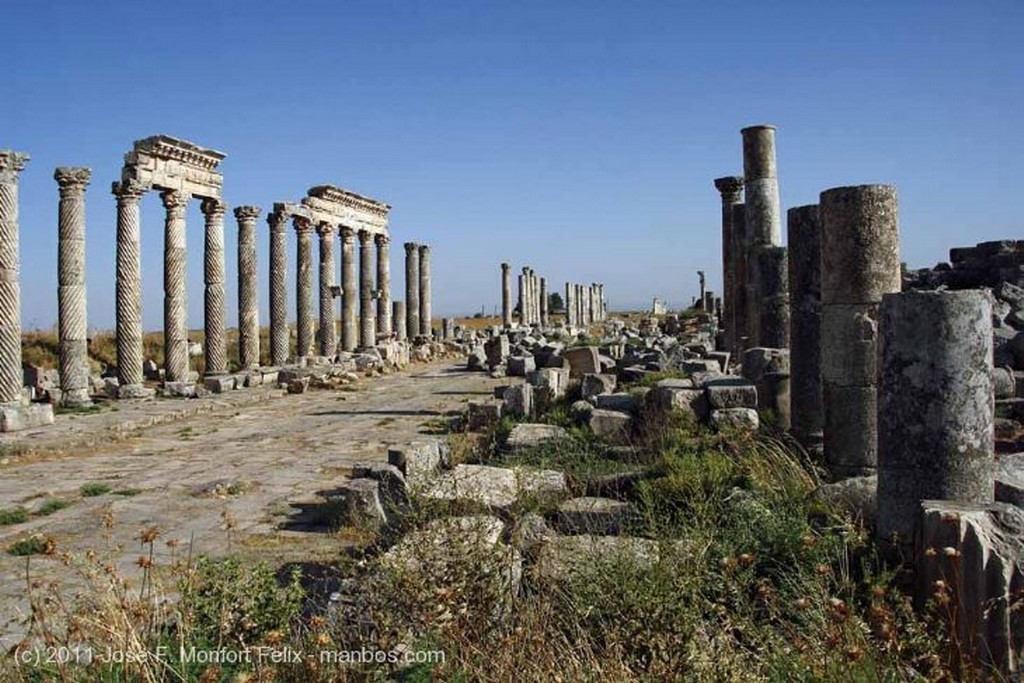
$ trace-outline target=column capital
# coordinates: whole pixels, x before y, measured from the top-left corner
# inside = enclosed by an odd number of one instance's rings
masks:
[[[292,217],[294,230],[295,230],[297,234],[310,234],[313,230],[312,221],[304,216],[298,215],[293,215]]]
[[[222,200],[214,198],[203,198],[200,207],[202,212],[207,219],[210,219],[214,217],[222,217],[226,210],[226,205]]]
[[[275,209],[267,215],[267,221],[271,232],[279,233],[286,231],[286,223],[289,217],[288,213],[275,205]]]
[[[385,234],[376,234],[374,237],[375,243],[379,246],[388,245],[391,241],[390,236]]]
[[[502,272],[507,272],[509,271],[511,267],[509,263],[502,262],[500,265]]]
[[[91,179],[91,169],[82,167],[58,167],[54,173],[54,178],[57,182],[60,190],[61,196],[81,194],[89,183]]]
[[[178,190],[163,190],[160,195],[163,204],[169,213],[178,212],[183,213],[191,197],[187,194]]]
[[[27,153],[17,152],[9,150],[0,150],[0,176],[9,181],[16,181],[18,175],[25,167],[30,158]]]
[[[416,242],[405,242],[404,247],[407,253],[407,254],[411,255],[416,252],[419,246]]]
[[[714,179],[714,184],[716,188],[722,196],[723,200],[730,199],[738,199],[739,195],[743,188],[745,179],[741,176],[726,176]]]
[[[112,192],[117,198],[119,202],[138,202],[145,193],[150,189],[149,186],[145,185],[134,180],[126,180],[112,183]]]
[[[356,231],[351,228],[347,226],[341,225],[339,234],[343,242],[349,244],[353,243],[355,237]]]
[[[430,249],[430,246],[426,244],[420,244],[418,247],[421,255],[425,253],[429,253]]]
[[[335,231],[336,226],[324,222],[320,222],[316,227],[316,231],[321,238],[327,238],[332,237]]]
[[[373,241],[374,234],[370,232],[365,230],[360,230],[358,234],[361,247],[368,248]]]
[[[239,222],[253,222],[261,213],[260,207],[252,205],[244,205],[242,206],[235,207],[233,211],[234,215]]]

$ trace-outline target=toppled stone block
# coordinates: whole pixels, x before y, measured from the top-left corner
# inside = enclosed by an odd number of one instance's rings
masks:
[[[704,384],[709,406],[713,409],[742,408],[757,408],[758,398],[756,386],[743,378],[733,377],[723,378],[712,380]]]
[[[486,341],[484,347],[488,368],[493,369],[505,363],[510,354],[510,341],[507,335],[501,334]]]
[[[163,378],[163,374],[156,362],[150,359],[148,359],[143,362],[143,375],[146,380],[155,381],[161,381]]]
[[[718,361],[713,359],[701,358],[703,359],[697,359],[685,361],[681,364],[681,369],[685,372],[690,374],[701,373],[710,373],[714,375],[721,375],[721,367]]]
[[[236,389],[236,377],[233,375],[221,375],[219,376],[212,376],[204,378],[204,385],[206,389],[212,393],[217,394]]]
[[[694,387],[692,381],[688,379],[665,379],[657,382],[647,396],[648,404],[657,410],[666,411],[679,410],[699,421],[704,420],[708,413],[707,400],[705,390]]]
[[[556,425],[523,423],[519,423],[514,426],[506,442],[506,447],[512,450],[520,450],[569,439],[569,434],[565,429]]]
[[[33,403],[26,405],[0,405],[0,432],[12,432],[52,425],[54,421],[54,415],[52,403]]]
[[[717,361],[719,367],[719,371],[724,374],[729,371],[730,352],[724,351],[712,351],[707,354],[707,359]]]
[[[729,409],[718,409],[712,411],[710,421],[711,425],[717,428],[734,428],[750,430],[755,430],[759,428],[759,418],[756,410],[748,408],[731,408]]]
[[[488,400],[484,401],[470,401],[468,405],[468,428],[473,431],[485,429],[493,425],[498,423],[501,419],[503,412],[504,402],[495,400]]]
[[[614,443],[628,443],[633,421],[632,416],[628,413],[611,410],[595,409],[589,413],[588,425],[595,435],[605,438]]]
[[[575,534],[620,535],[637,522],[637,511],[631,504],[607,498],[591,497],[580,497],[565,501],[559,506],[554,528],[562,534]]]
[[[161,395],[170,398],[193,398],[197,396],[195,382],[185,381],[173,381],[171,382],[165,382],[161,387]]]
[[[581,399],[572,403],[570,407],[570,413],[574,420],[578,424],[587,424],[595,407],[589,402]]]
[[[637,397],[630,393],[624,392],[617,393],[601,394],[594,397],[596,404],[596,408],[601,409],[618,411],[628,413],[634,415],[638,413],[640,404]]]
[[[599,395],[614,392],[617,384],[616,376],[612,374],[597,374],[589,373],[582,376],[581,393],[583,399],[587,399],[595,397]]]
[[[287,382],[287,392],[290,394],[300,394],[304,393],[308,390],[310,382],[310,377],[308,376],[294,378]]]
[[[417,493],[425,500],[442,501],[499,512],[508,512],[525,499],[556,500],[568,495],[564,475],[560,472],[552,471],[502,468],[483,465],[461,464],[433,480]]]
[[[529,384],[524,383],[506,387],[503,392],[503,398],[505,405],[503,412],[505,414],[522,417],[528,417],[532,416],[534,412],[533,387]]]
[[[1014,453],[997,456],[994,480],[994,492],[996,501],[1006,503],[1024,509],[1024,453]]]
[[[447,447],[436,441],[416,441],[410,443],[389,448],[388,453],[388,463],[396,467],[405,477],[407,482],[412,485],[417,485],[434,477],[447,463]]]
[[[392,522],[398,517],[411,509],[411,502],[405,477],[400,469],[389,463],[365,463],[354,465],[352,475],[354,480],[369,479],[377,482],[379,497],[388,523]]]
[[[508,376],[526,377],[528,373],[533,372],[536,368],[536,363],[533,355],[523,355],[521,356],[510,356],[507,361],[507,372]]]
[[[581,534],[549,538],[539,545],[537,553],[537,577],[545,580],[557,582],[590,575],[594,572],[619,563],[644,568],[652,567],[658,560],[660,549],[658,541],[631,537]]]
[[[598,348],[594,346],[582,346],[566,349],[563,353],[563,357],[570,363],[570,374],[572,378],[582,377],[586,374],[599,374],[601,371]]]
[[[467,362],[467,367],[469,370],[480,371],[487,369],[487,355],[483,345],[478,345],[474,346],[468,355]]]
[[[341,522],[346,525],[355,527],[377,529],[388,522],[379,495],[379,484],[376,480],[365,478],[357,478],[343,483],[331,497],[336,498],[340,506],[339,513]]]
[[[114,377],[102,377],[103,385],[103,390],[106,396],[113,398],[119,398],[119,386],[120,386],[118,378]]]
[[[822,485],[815,493],[819,499],[849,514],[854,520],[858,520],[868,529],[874,529],[877,512],[877,475],[870,476],[852,477],[835,482]]]

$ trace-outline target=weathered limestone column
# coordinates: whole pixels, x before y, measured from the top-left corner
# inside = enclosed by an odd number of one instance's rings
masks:
[[[288,216],[279,206],[275,205],[274,210],[267,216],[270,238],[269,252],[270,264],[270,330],[271,364],[278,367],[287,363],[290,353],[290,337],[287,316],[286,251],[286,224]]]
[[[395,333],[396,339],[400,341],[404,341],[408,338],[407,331],[406,306],[404,301],[400,300],[392,301],[392,322]]]
[[[239,364],[242,370],[257,368],[260,362],[260,349],[257,259],[255,223],[261,212],[259,206],[240,206],[233,209],[238,227],[238,318],[239,340]]]
[[[190,197],[181,191],[165,190],[160,194],[166,211],[164,257],[164,329],[165,351],[165,380],[169,382],[183,382],[189,379],[188,329],[187,314],[187,262],[185,212]]]
[[[748,274],[753,285],[753,298],[749,301],[750,311],[756,312],[761,310],[762,288],[758,281],[758,251],[763,248],[780,245],[781,241],[781,214],[776,165],[775,142],[775,130],[773,126],[761,125],[742,129],[741,133],[743,140],[746,233],[748,248]],[[751,346],[767,346],[759,337],[760,330],[759,316],[752,313]]]
[[[413,242],[408,242],[404,244],[406,252],[405,273],[406,298],[405,300],[407,336],[414,338],[419,334],[420,326],[419,316],[420,310],[419,292],[420,294],[419,253],[418,245]]]
[[[726,176],[714,179],[714,185],[720,194],[721,204],[723,283],[723,322],[727,348],[734,353],[736,352],[737,324],[736,316],[737,260],[732,224],[733,206],[741,202],[744,178],[740,176]]]
[[[573,318],[574,305],[573,296],[572,298],[573,289],[571,283],[566,282],[565,286],[564,299],[565,323],[566,327],[571,327],[575,325]]]
[[[754,286],[750,271],[749,242],[747,237],[745,203],[737,203],[732,206],[732,215],[733,251],[736,261],[735,274],[735,305],[736,333],[735,340],[737,357],[742,357],[744,351],[754,346],[751,331],[755,324],[759,327],[759,320],[754,316],[751,305],[754,295]]]
[[[786,247],[764,247],[757,252],[758,278],[760,290],[759,341],[761,346],[772,348],[789,348],[789,333],[790,315],[788,289],[788,253]]]
[[[204,375],[208,377],[226,374],[227,368],[227,347],[225,317],[224,262],[224,216],[226,208],[224,203],[217,199],[205,198],[200,205],[205,218],[204,253],[204,360],[205,366]]]
[[[507,329],[511,327],[512,321],[511,291],[511,279],[510,264],[506,263],[501,263],[501,291],[502,323],[503,327]]]
[[[431,276],[430,249],[429,245],[419,245],[419,276],[420,334],[428,339],[432,338],[432,309]]]
[[[92,176],[89,168],[62,167],[55,170],[54,178],[59,186],[58,241],[58,297],[59,365],[61,388],[61,404],[70,407],[91,405],[89,381],[85,263],[85,190]]]
[[[588,323],[585,314],[585,300],[582,285],[576,283],[575,288],[576,314],[576,319],[581,327],[587,327]]]
[[[357,304],[359,289],[356,272],[355,242],[355,231],[346,227],[341,227],[342,261],[342,350],[349,352],[354,351],[358,347]]]
[[[543,328],[547,328],[549,325],[549,306],[547,284],[547,279],[542,276],[539,280],[540,314],[540,323]]]
[[[373,296],[374,271],[373,262],[373,234],[366,231],[359,231],[360,249],[360,282],[359,286],[360,298],[359,324],[360,334],[360,347],[364,349],[374,348],[376,343],[376,326]]]
[[[335,275],[335,226],[326,223],[322,223],[316,227],[319,238],[319,324],[320,336],[319,355],[332,358],[337,354],[337,338],[335,314],[334,294],[333,290]]]
[[[16,404],[21,402],[23,385],[20,292],[19,218],[18,189],[19,175],[29,160],[28,154],[0,150],[0,404]]]
[[[835,477],[874,473],[877,461],[877,427],[876,360],[878,325],[878,306],[883,294],[897,292],[901,289],[896,187],[882,185],[864,185],[829,189],[820,194],[822,303],[822,328],[821,333],[823,398],[825,407],[824,452],[827,465]]]
[[[297,293],[296,304],[297,338],[296,359],[312,355],[314,335],[313,298],[312,245],[313,226],[308,218],[295,215],[292,220],[297,239],[296,258],[296,287]]]
[[[119,385],[118,398],[142,398],[152,393],[143,386],[143,337],[141,311],[141,262],[139,201],[147,189],[134,182],[113,182],[112,190],[117,202],[116,267],[116,330],[117,366]]]
[[[880,308],[879,331],[880,368],[878,394],[878,496],[877,535],[884,540],[895,534],[905,543],[911,543],[922,500],[949,500],[970,503],[991,503],[994,490],[994,390],[992,372],[993,347],[991,295],[979,290],[945,291],[939,290],[884,294]]]
[[[788,272],[790,303],[791,395],[791,425],[794,436],[809,450],[819,451],[822,446],[824,421],[821,374],[821,231],[818,205],[808,205],[789,209],[787,213],[787,226],[789,257]]]
[[[390,263],[390,236],[379,234],[374,237],[377,250],[377,333],[383,338],[389,338],[392,334],[392,327]]]
[[[528,294],[527,289],[528,285],[527,280],[529,271],[528,267],[524,267],[521,274],[518,277],[518,295],[519,317],[519,323],[524,326],[528,324]]]

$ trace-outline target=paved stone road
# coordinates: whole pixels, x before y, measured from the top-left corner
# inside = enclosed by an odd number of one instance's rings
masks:
[[[18,524],[0,527],[0,548],[34,532],[55,538],[59,549],[89,549],[114,556],[124,575],[138,576],[139,532],[154,525],[160,530],[155,562],[165,564],[192,544],[192,553],[222,554],[230,550],[267,556],[273,563],[337,558],[341,539],[316,524],[319,492],[333,488],[355,462],[386,459],[387,445],[419,438],[433,430],[430,422],[482,395],[490,395],[497,382],[479,373],[467,373],[450,361],[440,361],[392,375],[359,381],[353,391],[313,391],[300,395],[283,395],[280,391],[261,388],[190,401],[156,401],[93,415],[58,416],[58,426],[32,434],[6,435],[0,446],[23,443],[41,452],[0,459],[0,509],[21,506],[33,511],[50,498],[71,501],[65,509]],[[16,624],[26,607],[24,558],[0,552],[0,647],[7,648],[23,629]],[[53,557],[33,556],[30,567],[33,576],[66,578],[70,573]],[[86,483],[107,484],[112,492],[84,498],[79,489]],[[108,531],[101,523],[105,515],[114,520]],[[174,550],[165,543],[172,538],[181,544]],[[234,527],[226,530],[225,514]]]

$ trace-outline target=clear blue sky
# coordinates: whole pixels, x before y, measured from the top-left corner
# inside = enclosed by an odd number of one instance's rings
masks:
[[[492,309],[499,301],[499,261],[529,265],[555,283],[604,281],[612,308],[647,305],[654,294],[685,304],[697,288],[696,269],[707,269],[711,288],[721,289],[719,203],[712,178],[742,172],[739,128],[760,122],[778,125],[778,162],[783,208],[814,202],[825,187],[864,183],[895,183],[899,187],[903,258],[915,267],[945,260],[948,247],[1007,237],[1022,237],[1024,149],[1021,139],[1024,2],[764,2],[535,2],[263,2],[62,2],[6,0],[1,7],[4,41],[0,88],[0,146],[33,155],[20,185],[24,326],[49,328],[56,321],[56,165],[89,165],[95,175],[87,196],[89,317],[92,329],[113,327],[115,205],[109,189],[133,140],[163,132],[224,151],[225,200],[232,206],[297,200],[312,185],[334,183],[391,203],[393,241],[433,244],[435,313],[449,315]],[[162,207],[153,193],[143,204],[144,321],[148,330],[162,326]],[[202,224],[197,202],[189,210],[189,307],[192,326],[202,326]],[[229,322],[235,324],[235,223],[227,221]],[[266,222],[259,221],[261,320],[266,325]],[[402,296],[402,249],[393,251],[396,296]]]

